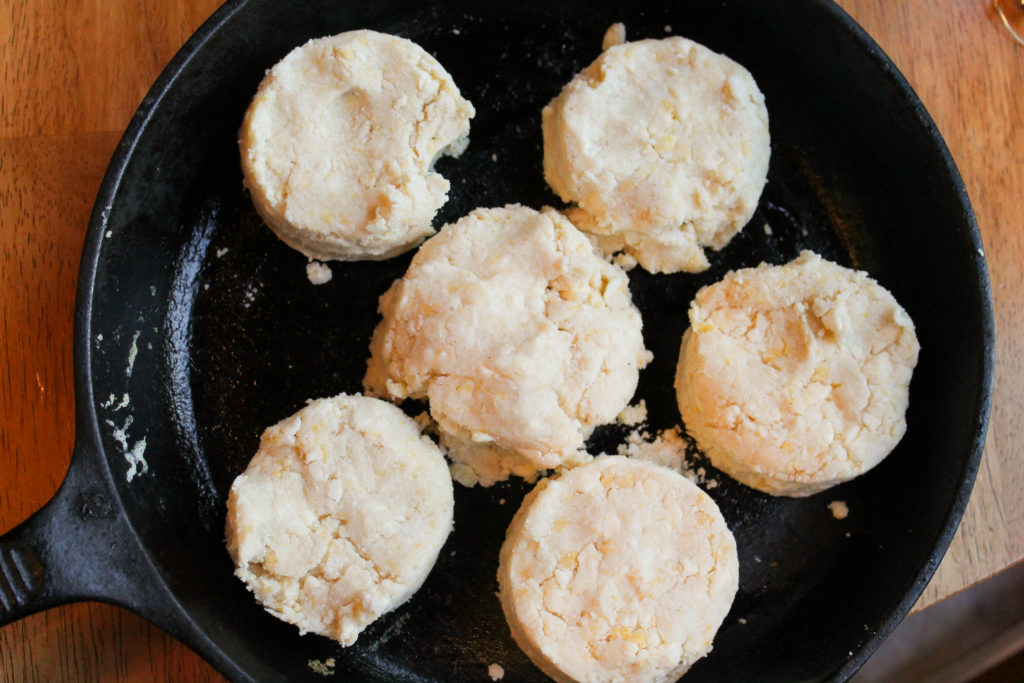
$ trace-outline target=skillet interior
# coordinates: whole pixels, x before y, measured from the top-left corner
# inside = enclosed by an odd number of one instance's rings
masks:
[[[222,531],[227,488],[255,451],[262,428],[292,413],[309,398],[359,391],[378,295],[405,270],[410,254],[384,263],[332,264],[333,281],[317,288],[306,281],[303,257],[284,246],[261,224],[241,186],[235,132],[264,70],[306,39],[363,26],[411,38],[436,55],[478,110],[466,154],[437,164],[453,187],[437,226],[478,207],[517,202],[537,207],[558,202],[542,181],[539,110],[574,73],[597,56],[605,27],[624,20],[630,39],[685,34],[750,68],[767,98],[774,150],[767,187],[752,223],[698,275],[652,276],[634,269],[630,281],[655,361],[640,376],[652,431],[678,423],[670,381],[690,299],[697,289],[734,268],[791,260],[803,247],[868,271],[895,294],[916,322],[923,349],[913,381],[908,433],[896,451],[874,472],[836,489],[801,501],[766,497],[712,471],[713,495],[738,539],[741,588],[710,656],[692,669],[686,680],[812,680],[850,675],[903,616],[934,570],[960,516],[976,468],[987,403],[992,314],[976,229],[960,181],[927,115],[880,51],[835,8],[820,2],[636,3],[625,9],[608,2],[520,3],[513,12],[493,3],[292,3],[250,0],[223,9],[178,58],[144,105],[108,176],[109,199],[88,239],[99,242],[94,277],[88,345],[94,412],[109,464],[130,521],[175,596],[217,650],[256,679],[310,677],[309,661],[334,659],[333,671],[386,680],[481,680],[489,663],[500,662],[511,681],[543,679],[510,639],[495,595],[497,554],[507,524],[528,487],[517,481],[485,489],[456,489],[456,528],[424,588],[411,601],[375,624],[348,650],[278,622],[261,610],[231,573]],[[606,428],[595,437],[592,450],[614,450],[623,432]],[[142,454],[149,468],[129,480],[127,450]],[[840,523],[825,506],[834,499],[846,500],[852,515]]]

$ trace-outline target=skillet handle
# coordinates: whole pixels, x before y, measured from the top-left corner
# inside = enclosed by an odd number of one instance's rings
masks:
[[[103,468],[96,467],[98,459],[93,451],[77,444],[70,468],[59,490],[49,502],[25,521],[0,537],[0,626],[53,606],[81,600],[98,600],[115,603],[144,614],[158,601],[162,586],[125,517]]]

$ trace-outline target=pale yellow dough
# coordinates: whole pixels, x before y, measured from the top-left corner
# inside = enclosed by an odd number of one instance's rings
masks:
[[[595,425],[613,421],[634,394],[640,369],[651,358],[643,344],[639,311],[633,306],[625,273],[599,256],[583,234],[558,212],[511,205],[503,208],[479,209],[445,228],[421,246],[404,276],[380,298],[381,321],[373,335],[365,385],[368,393],[394,400],[427,399],[460,483],[489,485],[515,474],[532,480],[540,471],[585,460],[584,439]]]
[[[710,267],[703,248],[721,249],[751,219],[766,181],[770,152],[768,116],[763,96],[750,73],[739,64],[681,36],[655,40],[643,40],[610,46],[597,60],[575,77],[542,113],[545,178],[563,201],[576,203],[569,216],[578,227],[592,234],[607,254],[624,251],[650,272],[698,272]]]
[[[738,561],[735,541],[713,500],[687,479],[665,467],[620,456],[601,456],[582,466],[541,481],[527,497],[511,523],[501,550],[498,574],[501,604],[515,641],[540,669],[557,681],[615,682],[674,681],[711,649],[713,637],[730,609],[738,584]]]
[[[690,327],[683,337],[676,379],[677,399],[685,426],[716,467],[749,486],[774,495],[807,496],[860,475],[878,464],[896,445],[905,433],[910,381],[920,348],[911,319],[890,293],[864,273],[844,268],[807,251],[784,266],[766,265],[736,271],[699,291],[689,310]]]
[[[443,455],[434,443],[422,435],[415,422],[394,405],[371,397],[342,395],[313,401],[294,415],[267,429],[247,470],[233,482],[228,501],[227,545],[237,573],[268,612],[306,632],[321,634],[349,646],[369,623],[409,599],[425,580],[451,530],[453,515],[453,486]]]
[[[430,55],[410,40],[366,30],[358,30],[310,41],[292,51],[266,74],[246,114],[239,137],[244,182],[261,217],[283,241],[309,257],[321,260],[385,259],[412,248],[433,232],[431,219],[447,199],[449,182],[431,168],[437,156],[447,153],[458,155],[465,148],[474,107],[461,96],[449,73]]]

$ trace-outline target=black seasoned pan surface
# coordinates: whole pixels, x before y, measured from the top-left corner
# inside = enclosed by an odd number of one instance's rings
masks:
[[[133,607],[193,645],[231,678],[442,681],[485,679],[488,664],[499,663],[511,682],[544,679],[511,640],[495,594],[498,551],[508,523],[529,486],[516,479],[487,489],[456,487],[456,526],[425,586],[410,601],[369,627],[352,648],[299,632],[262,611],[233,574],[223,542],[224,505],[229,486],[254,453],[262,430],[315,398],[360,390],[378,297],[407,266],[410,254],[384,262],[332,264],[333,280],[315,287],[305,278],[306,259],[279,242],[259,220],[242,186],[236,137],[243,113],[266,69],[307,39],[367,27],[412,39],[437,57],[477,109],[466,153],[437,163],[453,187],[437,227],[479,206],[560,204],[542,178],[540,110],[575,73],[595,58],[609,23],[623,21],[630,39],[683,35],[731,57],[750,69],[766,96],[773,140],[769,178],[754,219],[700,274],[652,275],[635,268],[629,278],[655,361],[642,372],[636,399],[645,399],[651,433],[679,424],[671,381],[689,303],[696,291],[734,268],[789,261],[804,248],[868,272],[894,294],[915,321],[923,352],[912,383],[907,435],[883,465],[851,483],[805,499],[772,498],[737,484],[694,456],[738,542],[741,568],[739,593],[709,655],[686,675],[690,681],[844,679],[856,670],[905,614],[932,574],[963,512],[981,451],[991,386],[992,328],[990,294],[977,230],[960,178],[929,116],[886,56],[839,8],[818,0],[685,2],[366,2],[249,0],[227,4],[189,41],[151,91],[119,147],[101,191],[82,262],[77,333],[80,450],[108,487],[156,589],[150,597],[101,595]],[[599,429],[591,450],[614,452],[626,429]],[[851,515],[838,521],[826,506],[843,499]]]

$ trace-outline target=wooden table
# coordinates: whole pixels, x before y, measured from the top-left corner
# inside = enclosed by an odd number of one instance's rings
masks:
[[[0,6],[3,84],[0,96],[0,419],[0,531],[16,525],[49,499],[63,478],[73,445],[72,318],[78,260],[91,208],[105,167],[126,124],[153,80],[187,37],[219,5],[219,0],[111,0],[67,3],[56,0],[3,0]],[[842,0],[841,4],[864,26],[896,63],[919,94],[945,138],[965,180],[981,228],[994,292],[998,335],[995,398],[984,458],[970,505],[951,548],[917,606],[923,608],[1024,559],[1024,274],[1024,48],[1009,40],[987,0],[937,0],[899,4],[882,0]],[[220,680],[215,671],[186,647],[131,613],[105,604],[85,603],[49,610],[0,629],[0,681],[117,680]]]

